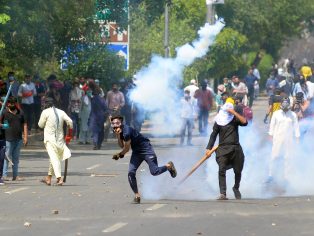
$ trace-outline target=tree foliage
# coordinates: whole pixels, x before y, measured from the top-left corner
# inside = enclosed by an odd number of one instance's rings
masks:
[[[99,41],[98,34],[99,29],[94,17],[96,12],[95,7],[95,0],[56,0],[52,1],[40,0],[32,0],[22,1],[14,0],[12,1],[6,1],[6,7],[0,7],[0,11],[6,15],[0,15],[0,23],[7,21],[4,17],[7,15],[12,19],[4,25],[0,25],[1,31],[1,38],[6,46],[1,52],[0,64],[2,68],[2,75],[4,75],[10,70],[18,71],[18,75],[23,72],[30,73],[39,73],[44,76],[52,72],[72,78],[81,75],[86,75],[95,78],[110,80],[121,78],[123,73],[123,64],[121,64],[119,58],[107,50],[105,46],[97,47]],[[65,48],[75,48],[93,44],[97,46],[92,47],[86,47],[86,51],[79,52],[77,55],[72,55],[79,59],[76,65],[70,65],[70,69],[65,73],[61,73],[59,64],[64,52]]]
[[[87,45],[82,49],[75,52],[69,60],[75,63],[69,63],[68,70],[65,71],[65,78],[72,78],[76,76],[82,76],[90,78],[99,79],[102,85],[109,89],[112,82],[123,78],[124,74],[123,67],[124,69],[124,59],[118,57],[112,52],[107,49],[105,45],[95,44],[97,45]]]
[[[223,6],[218,6],[217,10],[218,14],[224,18],[227,25],[243,34],[248,38],[251,45],[257,49],[263,49],[272,55],[276,57],[278,56],[278,50],[280,49],[287,38],[299,34],[304,27],[303,22],[313,20],[314,12],[314,1],[310,0],[279,0],[275,1],[271,0],[227,0]]]

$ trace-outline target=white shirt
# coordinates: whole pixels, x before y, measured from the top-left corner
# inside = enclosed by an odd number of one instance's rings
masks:
[[[295,97],[298,92],[302,92],[304,95],[304,100],[308,100],[309,99],[309,95],[308,92],[303,91],[303,90],[299,82],[297,84],[296,82],[294,89],[292,93],[293,96]]]
[[[294,137],[298,138],[300,137],[300,133],[298,120],[296,114],[290,110],[286,112],[280,109],[280,110],[274,112],[270,124],[269,135],[273,136],[273,141],[272,156],[275,157],[284,156],[291,152],[291,148],[295,145]]]
[[[181,118],[188,119],[194,119],[192,118],[196,117],[196,104],[195,100],[191,99],[187,100],[184,98],[182,98],[181,101]]]
[[[253,74],[259,81],[261,77],[260,74],[259,70],[256,68],[253,70]]]
[[[308,89],[308,98],[310,99],[314,98],[314,83],[313,83],[309,81],[306,82]]]
[[[63,127],[64,122],[67,122],[66,123],[69,128],[73,128],[73,124],[72,121],[68,115],[63,111],[59,109],[55,108],[55,110],[58,116],[58,121],[57,123],[57,118],[53,108],[52,107],[44,110],[43,111],[41,115],[39,120],[38,125],[40,128],[44,128],[44,143],[50,142],[50,143],[54,144],[59,148],[63,148],[65,145]]]
[[[18,96],[22,97],[22,99],[21,103],[24,104],[33,104],[34,102],[34,96],[38,95],[37,94],[37,93],[34,82],[33,84],[31,81],[29,84],[25,83],[21,84],[18,90]],[[32,94],[31,96],[27,97],[23,97],[23,93],[28,93],[26,92],[31,92]]]
[[[194,98],[194,95],[197,89],[198,91],[199,87],[195,86],[197,85],[192,84],[187,86],[184,88],[184,91],[189,90],[190,92],[191,99],[192,98]]]

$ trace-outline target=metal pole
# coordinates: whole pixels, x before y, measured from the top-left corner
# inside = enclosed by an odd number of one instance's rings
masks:
[[[165,57],[168,58],[169,56],[169,7],[170,1],[166,0],[165,9],[165,34],[164,43],[165,53]]]
[[[215,22],[215,5],[210,1],[206,1],[207,10],[206,21],[207,22],[210,24],[214,24]]]
[[[127,70],[129,70],[130,64],[130,23],[129,25],[130,19],[130,5],[129,7],[130,3],[129,0],[128,1],[128,23],[127,32],[128,36],[127,51]]]

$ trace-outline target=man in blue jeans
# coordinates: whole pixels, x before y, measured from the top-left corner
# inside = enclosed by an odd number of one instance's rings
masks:
[[[144,160],[148,164],[151,174],[155,176],[162,174],[168,170],[170,173],[171,177],[175,178],[177,174],[174,164],[170,161],[165,165],[160,167],[158,166],[157,157],[154,151],[149,139],[145,137],[136,130],[131,127],[122,124],[124,118],[120,116],[114,116],[110,118],[113,130],[117,137],[119,146],[122,148],[122,151],[114,155],[112,159],[117,160],[120,158],[123,158],[126,153],[132,148],[132,153],[129,165],[128,177],[129,183],[132,189],[135,194],[134,203],[140,204],[140,196],[137,185],[136,176],[136,171]]]
[[[6,155],[12,160],[13,164],[12,168],[13,172],[13,176],[12,180],[14,181],[23,179],[18,176],[19,159],[20,151],[22,144],[27,145],[27,124],[24,118],[23,112],[16,106],[17,101],[15,97],[10,97],[7,104],[6,110],[3,116],[3,122],[0,123],[8,122],[9,127],[5,129],[6,147]],[[3,174],[3,178],[6,179],[8,171],[8,164],[7,160],[4,160]],[[22,134],[24,130],[24,139],[22,139]]]

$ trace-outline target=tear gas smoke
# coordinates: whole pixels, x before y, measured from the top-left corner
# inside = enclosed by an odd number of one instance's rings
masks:
[[[199,39],[191,44],[187,44],[177,49],[177,56],[173,58],[165,58],[155,55],[148,66],[136,73],[137,85],[130,96],[131,100],[151,114],[152,128],[152,135],[168,134],[172,135],[177,134],[180,127],[180,109],[179,102],[181,97],[176,85],[181,84],[183,68],[189,65],[197,58],[204,56],[217,35],[225,25],[219,21],[214,25],[205,25],[199,32]],[[266,198],[278,195],[277,189],[286,189],[285,196],[314,194],[314,188],[311,181],[314,177],[313,166],[314,168],[313,147],[312,142],[314,135],[314,120],[307,120],[308,124],[301,124],[301,128],[308,132],[303,132],[300,146],[288,147],[294,155],[290,161],[291,173],[286,182],[277,187],[276,191],[265,190],[265,182],[268,176],[272,142],[266,139],[269,127],[256,124],[240,129],[240,140],[245,156],[245,161],[240,189],[245,198]],[[170,179],[170,175],[164,174],[157,177],[150,175],[146,167],[141,173],[141,189],[143,197],[147,199],[169,199],[202,200],[215,199],[219,193],[218,176],[218,168],[214,155],[180,186],[179,182],[192,167],[204,154],[208,138],[197,137],[197,146],[187,148],[174,146],[170,149],[158,149],[164,145],[172,146],[173,139],[164,138],[156,144],[152,141],[161,165],[171,160],[175,163],[178,173],[177,179]],[[230,169],[227,173],[227,196],[233,197],[232,188],[234,181],[234,172]],[[278,171],[283,168],[278,166]]]
[[[183,71],[185,67],[193,63],[195,59],[202,57],[208,52],[209,46],[213,44],[215,38],[225,25],[221,20],[214,25],[207,24],[198,31],[199,39],[190,44],[186,44],[176,49],[178,55],[174,58],[164,58],[158,55],[154,55],[149,65],[141,70],[136,75],[137,80],[136,82],[137,86],[132,92],[130,96],[131,100],[151,114],[151,119],[153,126],[153,134],[157,135],[164,134],[172,135],[177,133],[180,127],[180,122],[178,122],[178,117],[180,117],[180,93],[177,88],[181,83]]]
[[[240,141],[245,155],[245,160],[240,189],[244,198],[267,198],[279,196],[292,196],[309,195],[314,194],[314,188],[311,180],[314,179],[313,167],[314,169],[313,146],[312,141],[314,137],[314,119],[307,119],[300,122],[301,138],[299,144],[295,143],[295,146],[287,147],[291,155],[286,161],[291,173],[284,182],[279,182],[274,186],[265,184],[268,178],[271,155],[272,142],[267,137],[268,127],[255,124],[247,127],[239,128]],[[141,173],[142,191],[143,196],[147,199],[170,199],[193,200],[202,200],[215,199],[219,193],[218,174],[218,166],[213,155],[201,166],[181,185],[179,185],[180,180],[189,172],[192,167],[204,154],[208,138],[198,138],[198,145],[193,147],[175,147],[170,150],[158,150],[159,145],[163,146],[160,140],[156,146],[157,152],[160,157],[160,162],[165,163],[170,160],[174,162],[178,171],[178,175],[176,179],[170,180],[168,175],[161,175],[157,177],[152,176],[145,171]],[[234,183],[234,175],[233,170],[227,170],[227,195],[233,199],[232,187]],[[280,163],[274,168],[283,174],[284,164]],[[170,139],[161,140],[169,145]]]

